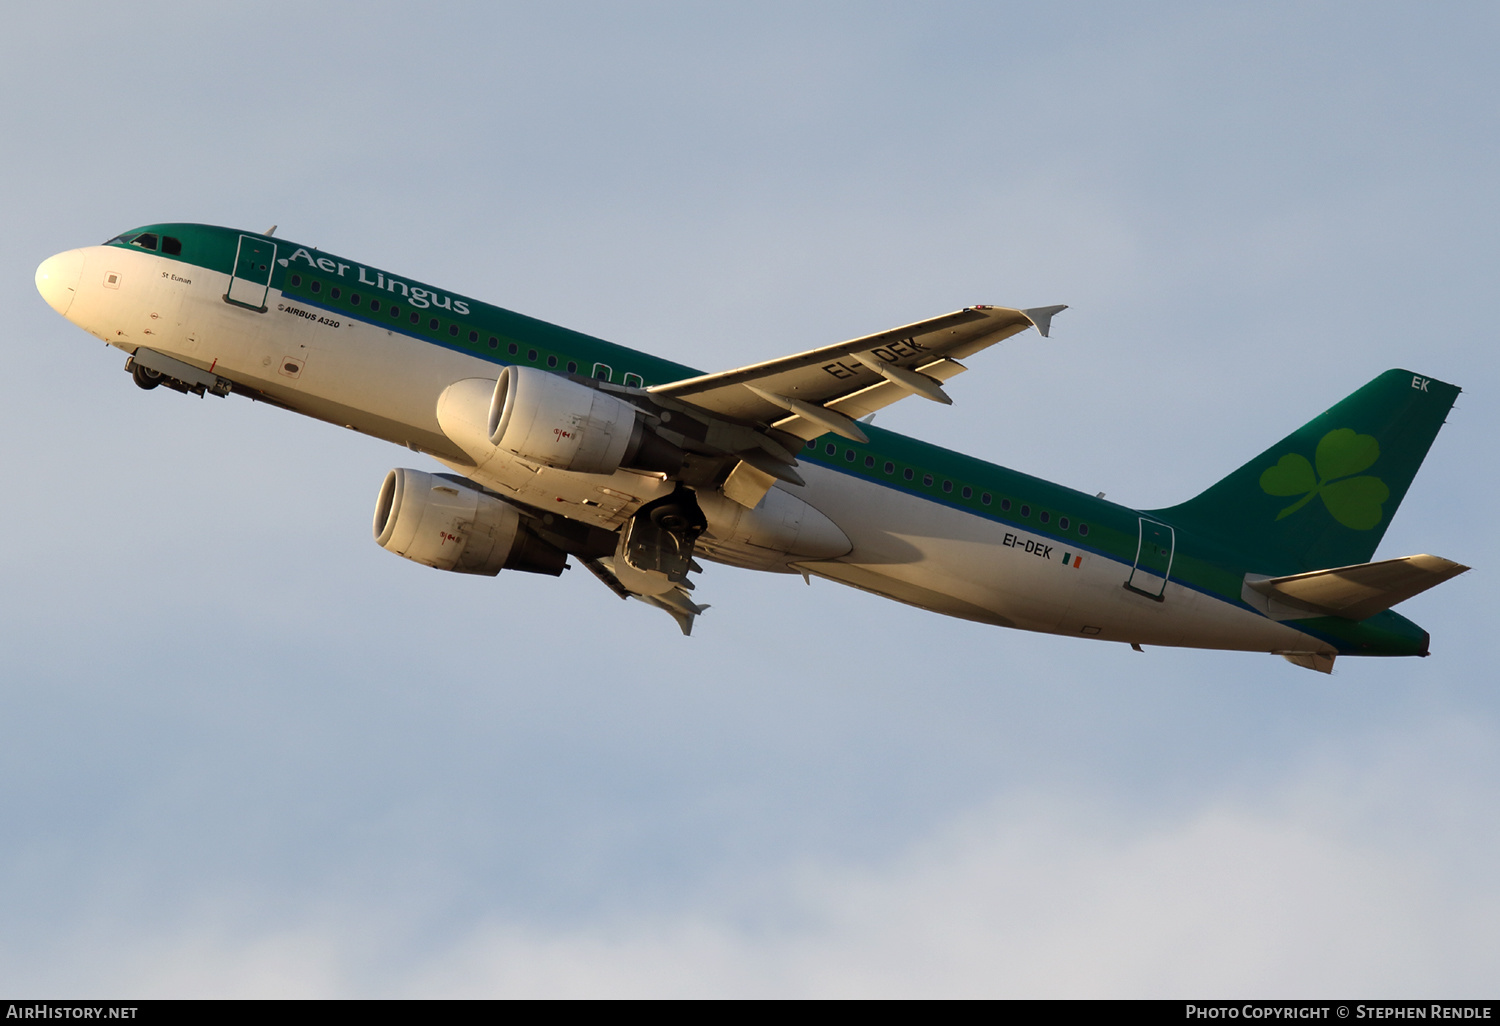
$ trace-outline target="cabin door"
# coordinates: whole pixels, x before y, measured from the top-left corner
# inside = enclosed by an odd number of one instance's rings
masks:
[[[1138,549],[1134,565],[1124,587],[1159,601],[1164,600],[1164,591],[1170,572],[1175,550],[1175,532],[1170,526],[1140,517]]]
[[[272,242],[241,234],[228,291],[224,297],[228,302],[262,312],[266,311],[266,295],[275,261],[276,245]]]

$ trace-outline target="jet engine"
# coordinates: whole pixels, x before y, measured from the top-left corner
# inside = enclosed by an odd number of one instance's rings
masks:
[[[491,400],[487,424],[491,444],[533,462],[563,470],[594,474],[611,474],[622,468],[675,474],[682,466],[684,453],[651,430],[641,409],[611,394],[536,368],[508,366],[501,372]]]
[[[494,576],[503,568],[559,576],[566,567],[567,554],[532,533],[513,506],[459,482],[420,471],[398,468],[387,473],[378,497],[372,529],[376,540],[386,550],[424,565],[453,572]]]

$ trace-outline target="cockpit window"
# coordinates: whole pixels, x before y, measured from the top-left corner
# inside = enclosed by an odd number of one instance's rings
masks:
[[[167,235],[159,237],[153,233],[126,232],[108,240],[104,245],[131,244],[150,250],[157,250],[159,244],[160,252],[170,255],[180,255],[182,248],[181,240]]]

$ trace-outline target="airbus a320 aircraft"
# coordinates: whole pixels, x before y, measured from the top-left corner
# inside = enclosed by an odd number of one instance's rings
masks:
[[[1188,502],[1162,509],[1135,510],[866,424],[873,412],[911,395],[948,404],[945,383],[966,368],[959,362],[1032,327],[1045,337],[1061,306],[1021,309],[979,305],[804,353],[707,374],[314,249],[262,234],[195,224],[157,224],[48,258],[36,271],[37,289],[59,314],[129,355],[125,367],[141,388],[251,398],[403,445],[443,463],[452,473],[392,469],[380,487],[372,529],[384,549],[439,570],[495,576],[502,568],[558,576],[573,558],[621,597],[635,597],[667,611],[687,634],[703,609],[693,594],[699,558],[746,568],[830,579],[938,613],[1006,627],[1127,643],[1269,652],[1327,673],[1338,655],[1428,655],[1429,634],[1389,607],[1468,569],[1430,554],[1369,561],[1460,390],[1412,371],[1389,370]]]

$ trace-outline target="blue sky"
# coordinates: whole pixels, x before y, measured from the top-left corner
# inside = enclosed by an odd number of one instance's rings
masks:
[[[272,5],[54,4],[14,14],[0,46],[6,221],[0,299],[12,328],[4,379],[0,568],[0,977],[19,993],[70,995],[1493,995],[1500,973],[1500,720],[1493,625],[1495,360],[1497,14],[1486,4],[1361,4],[804,4]],[[1429,660],[1342,661],[1331,679],[1258,655],[1130,649],[954,622],[833,585],[709,567],[697,593],[714,606],[687,640],[657,611],[617,600],[586,575],[455,579],[381,553],[367,527],[382,474],[419,456],[248,402],[139,392],[107,349],[51,313],[31,283],[45,256],[162,219],[260,228],[706,369],[727,368],[975,304],[1071,304],[1046,342],[1028,334],[984,354],[950,387],[957,405],[900,404],[881,424],[1126,503],[1161,507],[1188,497],[1387,367],[1407,367],[1466,388],[1379,553],[1435,552],[1479,569],[1401,608],[1434,634]]]

